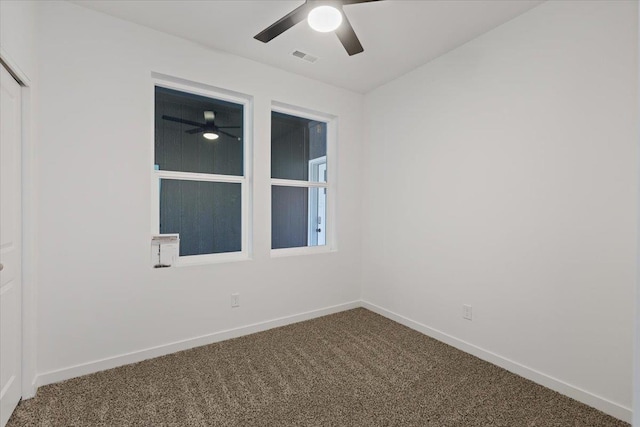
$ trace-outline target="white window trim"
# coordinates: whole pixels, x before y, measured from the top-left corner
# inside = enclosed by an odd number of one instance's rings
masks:
[[[279,186],[298,187],[302,187],[306,188],[310,187],[329,188],[329,183],[321,182],[301,181],[297,180],[277,179],[271,179],[271,185]]]
[[[160,199],[159,188],[160,179],[186,180],[231,183],[241,183],[241,251],[235,252],[184,256],[178,257],[177,267],[237,261],[250,260],[252,255],[252,230],[250,221],[252,209],[252,184],[253,122],[253,104],[250,96],[214,87],[152,72],[151,85],[151,139],[151,157],[150,161],[151,177],[151,235],[159,234]],[[155,90],[157,86],[235,103],[243,105],[243,176],[183,172],[155,170]]]
[[[332,248],[327,245],[317,246],[295,247],[291,248],[271,249],[271,257],[274,258],[303,255],[320,254],[334,252],[338,251]]]
[[[271,178],[269,187],[270,194],[272,186],[282,186],[312,188],[327,188],[326,211],[326,244],[321,246],[312,246],[274,249],[270,249],[271,258],[328,253],[338,251],[338,242],[336,230],[336,207],[337,193],[336,188],[338,164],[337,147],[337,140],[338,118],[333,115],[318,112],[274,101],[271,106],[271,111],[298,117],[326,123],[327,127],[327,151],[325,156],[328,160],[327,177],[327,182],[316,182]],[[269,223],[269,242],[272,243],[271,226],[271,217]],[[271,205],[272,197],[269,193],[268,199]],[[269,209],[270,215],[273,210]]]

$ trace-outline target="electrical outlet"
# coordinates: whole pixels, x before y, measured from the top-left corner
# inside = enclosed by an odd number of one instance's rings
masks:
[[[231,295],[231,307],[235,308],[240,306],[240,298],[239,293],[234,293],[232,294]]]
[[[468,305],[463,305],[463,318],[471,321],[472,319],[472,306]]]

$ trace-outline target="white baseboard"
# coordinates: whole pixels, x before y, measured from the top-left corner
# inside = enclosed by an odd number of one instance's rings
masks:
[[[430,327],[369,302],[362,300],[363,307],[383,316],[424,334],[507,370],[518,375],[597,409],[623,421],[631,423],[633,410],[599,396],[516,362]]]
[[[27,400],[35,397],[36,396],[37,388],[37,379],[38,377],[36,375],[28,386],[23,385],[22,394],[21,398],[23,399],[21,400]]]
[[[38,387],[93,373],[181,351],[267,330],[327,315],[360,307],[360,300],[337,305],[248,325],[167,344],[106,358],[36,375],[33,396]]]

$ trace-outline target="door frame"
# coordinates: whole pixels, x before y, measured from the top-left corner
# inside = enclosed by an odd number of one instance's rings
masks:
[[[37,196],[36,152],[34,117],[35,92],[33,82],[4,49],[0,46],[0,62],[18,82],[21,87],[21,164],[22,186],[21,192],[22,214],[22,331],[22,352],[21,363],[22,375],[21,394],[23,399],[34,398],[37,390],[36,377],[37,317],[36,309],[37,283],[37,216],[36,212]]]
[[[307,230],[308,246],[317,246],[317,234],[315,230],[317,227],[317,215],[313,215],[317,210],[317,200],[312,200],[311,195],[313,190],[320,191],[321,189],[325,189],[325,198],[326,200],[326,188],[309,187],[308,198],[308,215]],[[326,168],[327,159],[327,155],[308,160],[308,181],[320,182],[320,178],[317,176],[317,172],[320,165],[324,164]],[[327,203],[325,199],[325,223],[321,226],[325,228],[325,245],[326,243],[326,228],[327,216],[326,207]],[[325,184],[327,181],[327,177],[325,174]],[[316,244],[312,244],[313,241]]]
[[[632,391],[632,419],[631,424],[636,427],[640,427],[640,255],[638,249],[640,246],[640,233],[637,233],[636,240],[636,286],[634,310],[634,339],[633,358],[634,364],[633,368]],[[640,175],[636,175],[636,183],[638,187],[635,194],[640,198]],[[640,208],[636,213],[638,230],[640,230]],[[640,131],[636,135],[636,148],[640,148]],[[636,131],[640,125],[640,115],[636,115]],[[636,166],[640,165],[640,156],[636,154]],[[636,101],[639,112],[640,110],[640,96]],[[640,8],[638,8],[637,22],[640,22]],[[640,55],[635,65],[640,69]],[[636,41],[640,41],[640,31],[636,35]],[[636,47],[636,53],[640,53],[640,45]],[[640,82],[640,72],[637,72],[636,77]],[[637,202],[636,207],[640,206]]]

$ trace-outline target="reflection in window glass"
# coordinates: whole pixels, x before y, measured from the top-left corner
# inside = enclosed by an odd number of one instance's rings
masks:
[[[293,116],[277,112],[272,112],[271,135],[271,164],[272,178],[319,182],[326,182],[326,178],[322,181],[323,176],[313,176],[310,165],[314,160],[317,164],[321,158],[326,163],[327,131],[326,123]]]
[[[243,105],[165,88],[155,87],[155,163],[159,170],[243,176]],[[204,135],[215,127],[218,138],[214,140],[207,139]]]
[[[165,179],[160,179],[160,233],[180,233],[180,256],[197,255],[241,251],[241,183],[231,183]]]
[[[312,246],[321,246],[326,244],[326,229],[327,223],[326,216],[326,188],[304,187],[272,186],[272,249]]]

